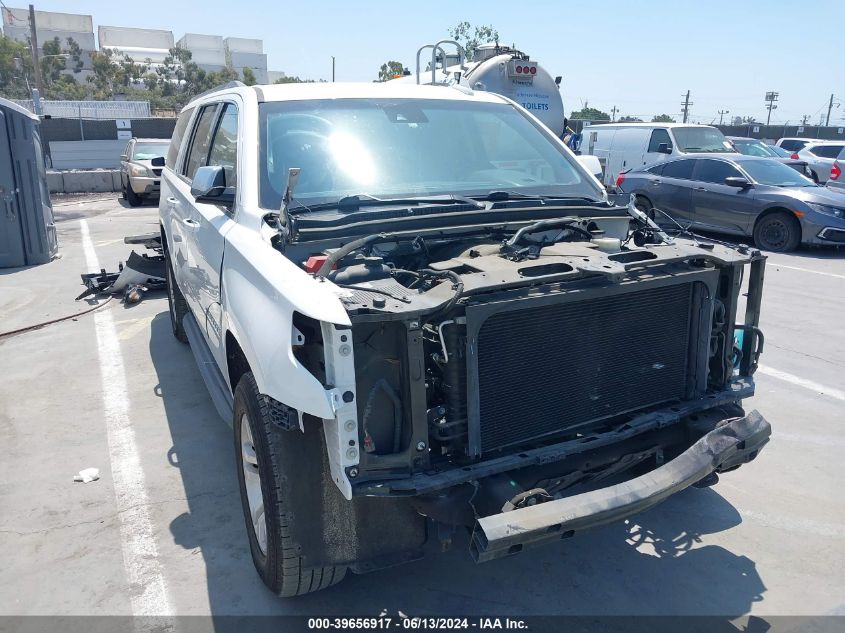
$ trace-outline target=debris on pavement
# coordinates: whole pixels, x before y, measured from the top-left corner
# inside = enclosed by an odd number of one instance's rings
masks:
[[[87,483],[98,480],[100,477],[98,468],[91,467],[80,470],[78,474],[73,477],[73,482],[78,482]]]
[[[117,273],[108,273],[104,267],[99,273],[86,273],[81,275],[82,282],[87,288],[75,300],[79,300],[92,295],[122,293],[124,303],[131,304],[139,302],[146,291],[166,288],[165,265],[160,236],[156,233],[124,237],[125,244],[141,244],[157,253],[155,255],[139,254],[132,250],[125,264],[119,262]]]

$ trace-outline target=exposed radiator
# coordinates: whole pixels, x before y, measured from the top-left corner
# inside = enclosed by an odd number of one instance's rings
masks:
[[[689,381],[688,373],[691,321],[699,295],[693,289],[694,283],[687,283],[644,289],[637,287],[621,294],[492,313],[481,323],[477,338],[477,380],[479,396],[476,421],[477,453],[482,453],[564,431],[582,424],[684,397]]]

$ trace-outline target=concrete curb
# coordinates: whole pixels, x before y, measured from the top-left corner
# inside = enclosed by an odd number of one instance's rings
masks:
[[[116,192],[121,190],[121,179],[120,170],[113,170],[100,169],[96,170],[47,171],[47,181],[50,193],[85,193]]]

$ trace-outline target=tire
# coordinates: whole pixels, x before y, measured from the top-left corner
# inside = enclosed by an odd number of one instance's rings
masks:
[[[655,215],[652,203],[646,198],[641,196],[637,196],[635,203],[635,208],[646,214],[651,220],[655,220]]]
[[[255,567],[266,586],[280,597],[298,596],[327,588],[341,581],[347,572],[347,566],[307,567],[302,547],[294,538],[294,534],[308,528],[307,515],[320,509],[320,500],[325,491],[313,489],[315,484],[334,487],[325,465],[315,480],[292,466],[298,455],[313,459],[310,463],[321,463],[322,434],[282,430],[273,421],[269,400],[260,394],[252,374],[247,371],[240,380],[235,391],[233,421],[238,480],[251,554]],[[304,495],[291,494],[293,485],[308,489]],[[296,526],[297,521],[305,522],[305,526]]]
[[[756,222],[753,233],[755,245],[760,249],[775,252],[789,252],[794,250],[799,246],[801,239],[801,226],[797,219],[787,212],[776,212],[765,216]]]
[[[185,299],[176,282],[171,263],[168,251],[165,250],[166,272],[166,281],[170,318],[174,337],[179,341],[185,344],[189,342],[182,323],[182,320],[188,312],[188,307]]]
[[[124,196],[127,201],[131,207],[137,207],[141,205],[143,201],[142,197],[134,192],[132,188],[130,183],[127,181],[126,187],[124,189]]]

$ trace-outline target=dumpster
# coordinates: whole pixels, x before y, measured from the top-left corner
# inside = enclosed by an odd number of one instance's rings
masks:
[[[48,186],[38,117],[27,110],[7,100],[0,98],[0,268],[18,267],[45,263],[50,261],[58,251],[57,238]]]

